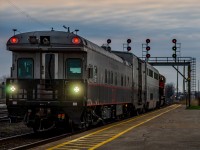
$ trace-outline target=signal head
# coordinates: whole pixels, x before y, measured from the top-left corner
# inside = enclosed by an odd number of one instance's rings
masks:
[[[172,50],[176,51],[178,49],[176,48],[178,47],[174,46],[173,45]]]
[[[146,49],[148,52],[150,50],[150,46],[147,46]]]
[[[178,40],[174,39],[173,38],[172,43],[176,43],[177,41]]]
[[[150,54],[146,54],[146,58],[150,58],[151,55]]]
[[[150,43],[150,39],[146,39],[146,43]]]
[[[131,47],[129,46],[127,46],[127,51],[131,51]]]
[[[178,56],[175,54],[173,54],[172,57],[175,58]]]
[[[107,44],[110,44],[111,43],[111,39],[107,39]]]
[[[127,43],[130,44],[131,43],[131,39],[127,39]]]

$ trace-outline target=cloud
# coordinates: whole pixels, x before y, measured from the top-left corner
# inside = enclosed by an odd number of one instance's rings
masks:
[[[10,58],[10,54],[5,53],[5,42],[9,37],[13,35],[12,29],[17,28],[20,32],[24,32],[34,30],[50,30],[52,26],[56,30],[64,30],[63,25],[70,26],[72,31],[77,28],[81,31],[77,33],[99,45],[101,45],[109,38],[113,39],[111,45],[114,50],[123,50],[123,44],[127,38],[131,38],[133,42],[131,44],[133,53],[138,56],[142,56],[142,43],[144,43],[146,38],[150,38],[152,42],[150,44],[151,48],[150,52],[152,56],[167,56],[171,57],[172,52],[171,49],[172,46],[171,39],[176,38],[181,44],[182,55],[185,56],[197,57],[197,61],[199,62],[199,51],[200,43],[199,45],[200,20],[199,16],[200,12],[200,3],[196,0],[169,0],[165,1],[155,0],[142,0],[138,1],[128,0],[103,0],[99,1],[89,0],[74,1],[70,0],[60,0],[58,1],[54,0],[42,1],[36,0],[32,1],[22,0],[1,0],[0,15],[0,33],[3,40],[0,40],[0,52],[4,51],[1,55],[0,65],[5,63],[1,60],[10,63],[10,61],[7,61],[3,58]],[[1,77],[2,72],[0,74]]]
[[[192,0],[189,2],[183,0],[180,4],[179,1],[175,2],[171,0],[165,2],[161,2],[158,0],[152,0],[148,1],[144,0],[140,1],[135,1],[127,0],[123,1],[119,0],[115,1],[109,1],[102,0],[97,3],[93,1],[89,0],[78,1],[64,0],[60,0],[59,3],[52,0],[47,2],[42,0],[42,2],[37,0],[30,2],[19,0],[17,4],[15,1],[8,0],[10,5],[4,6],[4,11],[9,9],[9,13],[14,15],[9,15],[11,19],[15,19],[12,17],[19,17],[20,14],[23,20],[29,19],[34,21],[33,17],[39,22],[43,22],[48,25],[48,22],[61,22],[66,21],[73,22],[77,22],[88,25],[99,24],[106,26],[113,25],[131,29],[132,28],[136,28],[140,30],[153,30],[158,29],[162,30],[164,28],[173,29],[179,28],[182,26],[187,27],[191,27],[195,24],[200,22],[198,15],[200,11],[198,5],[193,5],[198,1]],[[10,9],[16,7],[17,9]],[[191,21],[186,21],[189,19]]]

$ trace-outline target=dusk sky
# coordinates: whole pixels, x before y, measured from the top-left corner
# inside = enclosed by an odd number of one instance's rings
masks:
[[[6,42],[13,34],[12,29],[16,29],[21,33],[29,31],[42,30],[51,30],[52,26],[56,30],[64,31],[63,25],[70,27],[71,31],[79,29],[78,35],[79,35],[101,46],[109,37],[112,41],[111,45],[112,49],[122,51],[123,49],[123,43],[125,43],[128,37],[132,39],[131,48],[132,46],[132,52],[140,58],[142,55],[142,43],[144,43],[147,38],[151,39],[150,47],[151,47],[150,53],[152,57],[171,57],[172,53],[173,53],[172,48],[173,45],[171,41],[174,37],[181,45],[181,57],[195,57],[197,62],[196,64],[197,82],[200,76],[199,72],[200,58],[200,4],[198,0],[118,0],[103,0],[99,1],[91,0],[50,0],[46,1],[36,0],[32,1],[22,0],[0,0],[0,77],[4,75],[9,75],[11,64],[11,52],[6,50]],[[176,83],[176,71],[171,67],[157,67],[160,73],[166,76],[168,83],[172,82]],[[180,91],[182,91],[181,84],[180,85]],[[179,81],[182,82],[181,76]]]

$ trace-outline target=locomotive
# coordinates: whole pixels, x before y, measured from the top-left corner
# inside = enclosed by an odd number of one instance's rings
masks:
[[[157,69],[140,59],[130,52],[125,52],[110,50],[104,47],[101,47],[78,35],[70,32],[58,31],[51,31],[37,31],[22,33],[12,36],[7,43],[7,49],[12,52],[12,58],[11,77],[7,79],[6,84],[7,89],[6,96],[6,102],[9,115],[12,121],[18,118],[23,118],[24,123],[29,127],[33,128],[34,132],[49,130],[53,128],[76,126],[83,128],[110,120],[118,119],[147,111],[148,110],[157,108],[164,104],[164,79],[161,86],[161,76]]]

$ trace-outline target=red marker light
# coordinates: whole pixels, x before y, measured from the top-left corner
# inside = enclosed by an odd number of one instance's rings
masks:
[[[73,43],[75,44],[79,44],[81,41],[79,37],[74,37],[72,40]]]
[[[10,40],[11,43],[14,44],[18,43],[18,41],[19,41],[17,37],[12,37]]]

